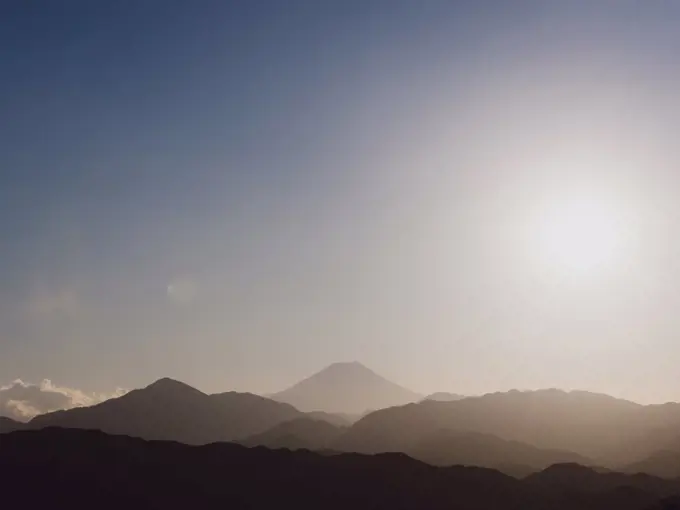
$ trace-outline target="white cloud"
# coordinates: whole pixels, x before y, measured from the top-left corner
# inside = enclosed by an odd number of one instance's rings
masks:
[[[108,399],[123,395],[125,391],[121,389],[109,394],[86,393],[77,389],[57,386],[52,381],[45,379],[39,385],[27,383],[19,379],[9,385],[0,387],[0,416],[7,416],[14,419],[25,421],[39,414],[65,409],[93,405]]]
[[[6,403],[6,411],[10,411],[5,413],[15,419],[22,421],[27,418],[29,418],[40,414],[40,411],[31,405],[28,401],[16,400],[8,400]]]

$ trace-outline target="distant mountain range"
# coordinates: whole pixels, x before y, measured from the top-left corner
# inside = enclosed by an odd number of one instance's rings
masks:
[[[522,442],[542,449],[570,451],[591,459],[595,463],[611,467],[620,467],[642,459],[657,451],[665,449],[665,445],[677,439],[680,434],[680,404],[669,404],[662,406],[645,406],[603,395],[586,392],[566,392],[559,390],[541,390],[529,392],[514,391],[467,398],[452,402],[424,401],[420,403],[380,410],[366,416],[353,425],[342,438],[338,446],[341,450],[371,453],[387,451],[408,451],[420,442],[442,430],[488,434],[505,440]]]
[[[398,450],[414,458],[435,466],[467,465],[497,469],[506,474],[520,478],[559,463],[579,463],[585,465],[592,465],[593,461],[583,456],[566,451],[541,449],[533,446],[515,441],[508,441],[491,435],[472,432],[455,432],[443,430],[424,437],[421,441]],[[282,423],[263,433],[254,435],[238,443],[248,446],[264,446],[270,448],[305,449],[330,452],[352,451],[342,447],[343,436],[349,431],[348,427],[339,427],[326,422],[305,418],[300,418]]]
[[[567,451],[544,449],[516,441],[510,441],[491,435],[474,432],[458,432],[443,430],[427,436],[403,451],[414,458],[438,466],[465,465],[492,468],[516,477],[523,477],[531,473],[545,469],[554,464],[577,463],[587,466],[593,464],[592,460],[580,455]]]
[[[654,453],[648,457],[640,461],[636,462],[624,467],[622,471],[632,474],[643,473],[665,478],[680,478],[680,451],[674,451],[663,450]]]
[[[363,406],[391,392],[392,397],[417,398],[418,402],[376,410],[361,417],[318,410],[306,413],[290,404],[252,394],[233,392],[209,395],[178,381],[162,379],[146,387],[96,405],[40,415],[26,424],[0,417],[0,433],[55,427],[89,429],[152,440],[171,440],[193,445],[235,441],[248,446],[373,454],[398,451],[435,466],[466,465],[493,468],[516,477],[524,477],[555,464],[569,463],[620,470],[629,473],[644,472],[663,477],[680,477],[680,404],[646,406],[600,394],[556,390],[516,391],[464,398],[447,394],[425,399],[386,380],[356,362],[334,365],[293,387],[288,396],[332,394],[332,380],[338,385],[334,403],[327,408],[349,408],[341,403],[351,394],[359,394],[358,381],[370,385]]]
[[[146,441],[122,436],[112,436],[96,431],[46,429],[39,431],[19,431],[3,435],[0,450],[0,471],[6,498],[21,497],[25,507],[118,510],[122,508],[162,508],[167,510],[193,508],[212,509],[224,508],[260,510],[276,508],[343,510],[350,508],[360,510],[452,510],[669,510],[679,508],[680,481],[663,479],[647,475],[604,474],[575,464],[556,465],[520,481],[490,469],[467,467],[433,467],[402,454],[362,455],[353,454],[321,455],[311,452],[251,448],[225,443],[196,447],[173,442]]]

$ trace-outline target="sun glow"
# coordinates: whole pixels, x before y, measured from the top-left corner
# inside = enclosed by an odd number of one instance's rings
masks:
[[[551,265],[556,265],[571,271],[588,271],[613,264],[621,253],[621,223],[615,209],[603,201],[584,199],[578,199],[559,204],[551,204],[541,213],[537,234],[538,250],[543,261]]]

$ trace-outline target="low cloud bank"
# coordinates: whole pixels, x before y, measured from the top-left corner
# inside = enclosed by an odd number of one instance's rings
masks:
[[[118,389],[110,394],[87,393],[77,389],[57,386],[52,381],[45,379],[39,384],[33,384],[18,380],[6,386],[0,386],[0,416],[4,416],[21,421],[27,421],[39,414],[60,410],[93,405],[103,401],[123,395],[126,390]]]

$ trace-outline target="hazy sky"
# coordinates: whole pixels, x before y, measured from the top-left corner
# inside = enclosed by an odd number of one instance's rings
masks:
[[[514,388],[562,387],[595,390],[643,401],[680,400],[680,95],[680,2],[665,0],[574,1],[223,0],[9,1],[0,5],[0,385],[18,378],[99,392],[144,385],[162,376],[176,377],[207,391],[235,389],[266,392],[280,389],[334,361],[357,360],[412,390],[477,393]]]

